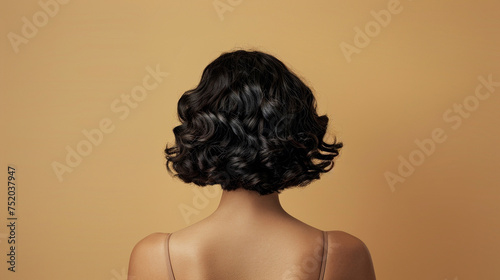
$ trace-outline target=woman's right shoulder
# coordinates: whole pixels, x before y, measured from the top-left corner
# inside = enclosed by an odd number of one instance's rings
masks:
[[[333,244],[338,247],[340,246],[345,247],[349,247],[353,248],[365,246],[364,242],[360,239],[355,236],[344,231],[336,230],[332,230],[334,231],[325,231],[327,232],[329,244]]]
[[[350,279],[354,280],[358,279],[369,280],[375,280],[375,274],[372,260],[370,252],[368,248],[364,242],[355,236],[343,231],[327,231],[328,239],[328,251],[326,268],[325,273],[325,279]]]

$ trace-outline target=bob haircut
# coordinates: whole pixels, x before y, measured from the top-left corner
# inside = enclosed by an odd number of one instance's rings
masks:
[[[331,145],[323,141],[329,119],[326,115],[318,116],[316,109],[316,101],[311,90],[279,60],[273,56],[259,51],[238,50],[233,52],[224,53],[205,68],[198,86],[185,92],[178,101],[177,107],[180,124],[173,129],[177,146],[165,148],[166,164],[169,173],[173,174],[170,164],[177,173],[174,177],[179,177],[182,181],[202,186],[220,184],[223,190],[229,191],[241,188],[257,192],[261,195],[271,194],[295,186],[306,186],[312,181],[319,178],[319,174],[330,171],[334,164],[333,160],[338,154],[343,145],[335,139]]]

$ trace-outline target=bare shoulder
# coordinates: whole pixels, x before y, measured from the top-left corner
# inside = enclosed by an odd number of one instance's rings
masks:
[[[353,249],[366,246],[363,241],[358,238],[355,236],[343,231],[339,231],[337,230],[335,231],[327,231],[328,235],[328,241],[336,247],[340,247],[348,249],[348,248]]]
[[[133,248],[130,257],[128,271],[128,280],[136,280],[149,279],[153,280],[158,279],[165,279],[165,275],[167,275],[166,260],[165,240],[167,236],[167,233],[156,232],[148,235],[140,240]]]
[[[376,280],[373,264],[369,250],[365,243],[358,238],[348,233],[341,231],[328,231],[328,248],[327,263],[325,279],[347,279],[354,280],[358,279],[369,280]]]

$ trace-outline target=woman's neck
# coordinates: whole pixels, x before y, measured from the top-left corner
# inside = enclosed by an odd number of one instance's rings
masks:
[[[219,205],[213,215],[224,217],[233,217],[246,218],[268,216],[289,216],[282,207],[279,198],[279,194],[275,193],[267,195],[261,195],[256,192],[243,189],[238,189],[231,191],[223,191]]]

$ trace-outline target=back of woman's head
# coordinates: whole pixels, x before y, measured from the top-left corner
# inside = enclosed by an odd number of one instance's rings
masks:
[[[311,90],[277,58],[263,52],[238,50],[230,53],[224,53],[205,68],[198,86],[184,93],[178,103],[178,113],[181,124],[173,129],[177,146],[165,148],[168,172],[173,173],[169,165],[177,172],[176,176],[185,182],[202,186],[218,184],[225,190],[233,190],[241,188],[258,192],[262,195],[274,193],[293,186],[304,186],[319,178],[319,174],[331,170],[334,164],[333,160],[339,153],[342,143],[326,144],[323,139],[327,130],[328,119],[326,115],[318,116],[316,109],[316,102]]]

